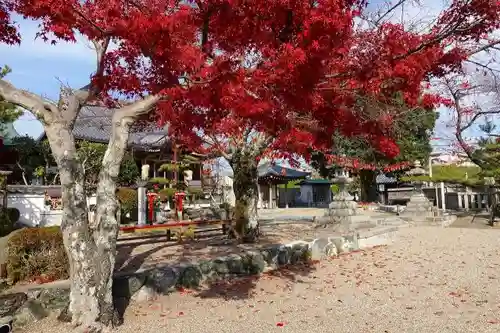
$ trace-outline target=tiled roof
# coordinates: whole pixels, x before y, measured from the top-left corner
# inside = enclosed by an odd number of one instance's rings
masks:
[[[397,179],[393,177],[389,177],[384,174],[378,174],[376,178],[376,183],[379,184],[392,184],[397,183]]]
[[[82,108],[75,122],[73,134],[77,140],[84,140],[93,142],[108,143],[111,133],[111,121],[115,109],[111,109],[103,107],[92,106]],[[133,148],[142,149],[150,151],[157,151],[168,143],[168,138],[164,129],[154,124],[144,125],[142,122],[133,126],[129,138],[129,146]],[[44,132],[39,139],[45,138]]]
[[[333,182],[327,179],[307,179],[302,181],[298,184],[303,185],[329,185],[333,184]]]
[[[282,165],[267,163],[258,167],[258,177],[264,177],[272,175],[286,178],[290,179],[294,179],[303,178],[310,175],[311,173],[281,166]]]

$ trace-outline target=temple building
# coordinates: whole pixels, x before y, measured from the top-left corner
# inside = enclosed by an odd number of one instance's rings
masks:
[[[288,207],[291,199],[289,198],[287,184],[293,180],[305,179],[306,177],[310,176],[311,172],[303,171],[300,170],[282,166],[274,163],[264,163],[258,167],[259,200],[258,205],[259,208],[268,208],[270,209],[279,207],[280,200],[279,196],[278,185],[283,184],[285,185],[284,197],[285,201],[285,207]]]
[[[137,164],[140,170],[143,165],[149,165],[149,177],[154,178],[163,177],[169,179],[176,177],[179,181],[183,181],[183,177],[182,173],[168,172],[158,171],[161,165],[175,161],[179,161],[181,154],[187,154],[196,157],[202,162],[203,156],[193,153],[183,151],[181,147],[176,147],[167,135],[165,129],[160,127],[155,123],[138,121],[133,126],[130,132],[128,143],[128,148]],[[93,106],[83,107],[74,123],[73,134],[76,140],[107,144],[111,135],[111,123],[113,114],[116,110],[103,107]],[[194,163],[188,168],[193,171],[190,187],[202,187],[202,163]],[[37,139],[41,140],[45,139],[45,132]]]

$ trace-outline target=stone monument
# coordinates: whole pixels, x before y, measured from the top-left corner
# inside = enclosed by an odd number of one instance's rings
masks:
[[[343,169],[338,169],[335,173],[335,178],[332,180],[334,184],[337,184],[339,188],[339,192],[333,197],[326,214],[327,220],[330,220],[324,224],[330,223],[338,227],[338,231],[342,233],[350,233],[360,228],[365,228],[374,226],[374,222],[370,221],[370,217],[358,213],[360,212],[356,201],[354,201],[354,197],[347,191],[346,186],[354,181],[349,176],[349,174]]]
[[[423,181],[417,179],[412,181],[414,185],[414,191],[402,214],[400,214],[400,217],[405,220],[416,221],[424,221],[430,218],[433,219],[433,212],[432,210],[433,204],[430,202],[422,191]],[[413,168],[407,172],[406,171],[406,175],[412,177],[416,177],[423,176],[428,174],[426,170],[421,167],[420,161],[416,160]]]

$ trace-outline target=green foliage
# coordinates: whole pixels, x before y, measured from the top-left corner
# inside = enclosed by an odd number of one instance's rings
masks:
[[[20,171],[28,183],[32,175],[35,175],[36,170],[40,171],[40,168],[44,168],[46,164],[46,160],[47,156],[43,144],[28,136],[14,138],[12,141],[16,147],[17,155],[16,165],[17,169],[16,172]]]
[[[156,185],[168,185],[170,182],[170,180],[165,178],[159,177],[155,177],[157,178],[153,178],[149,179],[149,183]]]
[[[468,186],[482,185],[481,175],[482,171],[479,167],[469,167],[449,165],[445,165],[441,166],[432,166],[432,177],[425,175],[427,176],[410,177],[406,176],[400,177],[400,181],[421,181],[444,182],[450,183],[461,184]]]
[[[117,198],[120,202],[121,206],[121,210],[122,220],[124,222],[127,220],[126,215],[129,214],[131,220],[136,220],[137,216],[138,202],[138,195],[137,190],[129,188],[122,188],[117,188],[117,195],[116,193]]]
[[[405,110],[403,105],[401,114],[395,122],[393,130],[395,131],[396,142],[400,149],[400,153],[395,159],[389,159],[378,152],[367,138],[358,136],[352,137],[346,137],[339,133],[333,135],[333,142],[332,153],[338,155],[343,155],[357,159],[364,163],[379,166],[407,161],[412,162],[416,160],[426,163],[432,150],[430,143],[430,139],[438,114],[433,111],[423,109],[409,110]],[[334,178],[334,165],[329,165],[322,153],[314,152],[311,165],[317,169],[322,177],[329,178]]]
[[[19,218],[19,212],[17,209],[13,208],[9,209],[10,208],[6,209],[1,208],[0,211],[0,237],[3,237],[11,233],[14,229],[14,224]]]
[[[127,152],[122,162],[120,167],[120,171],[118,179],[118,183],[122,186],[129,186],[135,183],[140,176],[140,171],[135,160],[133,158],[132,154],[128,153]]]
[[[479,126],[481,130],[487,134],[487,138],[482,138],[479,142],[479,146],[472,154],[472,158],[474,162],[478,163],[482,170],[481,169],[480,177],[493,177],[497,182],[500,181],[500,136],[494,133],[496,129],[496,125],[490,120]]]
[[[3,131],[5,124],[11,123],[18,119],[22,114],[22,110],[18,109],[15,105],[4,101],[0,98],[0,131]],[[0,68],[0,79],[4,77],[11,72],[11,69],[7,66],[2,67],[4,68]]]
[[[177,189],[173,188],[164,188],[166,189],[162,189],[158,192],[161,201],[164,202],[168,200],[172,200],[175,194],[176,191],[177,193]]]
[[[77,148],[77,153],[81,163],[84,169],[85,175],[85,183],[87,192],[91,193],[95,191],[102,162],[104,156],[108,145],[86,141],[79,141]]]
[[[299,183],[303,180],[293,180],[288,182],[286,187],[289,188],[300,188],[300,187]],[[278,188],[285,188],[285,184],[280,184],[279,183]]]
[[[188,170],[191,166],[192,164],[196,164],[200,163],[200,159],[194,156],[190,155],[182,155],[182,156],[178,162],[171,161],[171,163],[167,163],[163,164],[159,167],[158,171],[163,172],[179,172],[184,170]]]
[[[172,172],[179,171],[180,167],[178,164],[170,163],[165,163],[167,164],[163,164],[159,167],[158,171],[163,172]]]
[[[28,281],[42,277],[49,280],[63,279],[68,278],[68,272],[69,266],[63,242],[62,234],[59,227],[50,227],[46,228],[25,228],[17,231],[8,239],[7,272],[8,278],[13,282],[24,281]]]
[[[7,210],[7,214],[9,218],[9,219],[12,223],[16,223],[19,220],[20,216],[20,211],[16,208],[12,207],[8,207]]]
[[[40,166],[36,167],[33,173],[36,177],[44,177],[45,173],[45,168],[43,166]]]
[[[189,187],[187,190],[187,196],[190,202],[192,203],[199,199],[203,198],[204,193],[202,189]]]

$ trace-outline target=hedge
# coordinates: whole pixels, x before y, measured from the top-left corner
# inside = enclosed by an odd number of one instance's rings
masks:
[[[117,193],[117,198],[121,204],[121,221],[126,223],[128,219],[135,221],[137,220],[138,198],[137,190],[129,188],[118,188]],[[127,214],[129,214],[129,218],[126,217]]]
[[[69,265],[63,242],[62,234],[59,227],[45,227],[41,228],[26,228],[16,231],[9,239],[7,245],[8,252],[7,257],[7,275],[9,280],[14,283],[21,281],[32,281],[38,279],[42,279],[49,281],[68,278]]]

